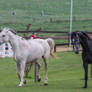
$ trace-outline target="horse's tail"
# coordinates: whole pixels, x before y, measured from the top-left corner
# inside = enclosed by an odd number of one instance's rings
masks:
[[[49,38],[47,39],[46,39],[50,47],[50,55],[54,58],[56,58],[56,56],[54,52],[54,48],[55,44],[53,39]]]

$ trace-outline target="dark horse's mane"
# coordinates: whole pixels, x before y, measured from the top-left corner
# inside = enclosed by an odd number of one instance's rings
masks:
[[[84,32],[80,31],[76,31],[78,34],[79,32],[79,36],[81,34],[82,35],[90,40],[92,39]]]

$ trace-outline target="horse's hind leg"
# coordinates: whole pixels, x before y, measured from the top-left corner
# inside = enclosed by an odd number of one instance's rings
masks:
[[[44,85],[48,85],[48,58],[43,57],[45,65],[45,76]]]
[[[25,72],[25,76],[28,77],[28,73],[29,73],[33,64],[32,63],[27,65],[26,64]]]
[[[41,63],[40,60],[37,62],[38,67],[37,65],[38,69],[38,74],[37,72],[38,82],[40,82],[41,81],[40,72]]]

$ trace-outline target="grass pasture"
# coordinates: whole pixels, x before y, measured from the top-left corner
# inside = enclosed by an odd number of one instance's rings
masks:
[[[60,53],[56,53],[58,57],[58,58],[59,59],[55,60],[51,58],[50,57],[49,64],[49,68],[48,75],[49,79],[48,81],[49,85],[48,86],[44,86],[43,84],[44,74],[44,64],[41,68],[41,74],[40,72],[42,80],[40,83],[35,83],[33,78],[34,78],[33,72],[33,68],[29,75],[29,78],[24,78],[27,80],[27,84],[22,87],[23,88],[18,88],[18,84],[19,82],[18,78],[16,74],[16,66],[15,61],[14,63],[12,58],[10,58],[0,59],[0,92],[91,92],[92,90],[92,80],[89,75],[88,88],[89,89],[82,89],[81,87],[83,86],[84,82],[83,80],[79,80],[84,77],[84,73],[82,65],[81,54],[77,55],[72,52],[58,52]]]

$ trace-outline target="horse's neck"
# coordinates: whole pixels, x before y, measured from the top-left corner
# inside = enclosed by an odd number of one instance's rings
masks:
[[[80,40],[82,41],[80,42],[84,52],[85,50],[86,52],[89,51],[89,46],[88,42],[91,41],[87,38],[86,40],[85,38]]]
[[[18,37],[16,35],[12,34],[8,37],[10,37],[10,40],[9,41],[11,45],[13,52],[16,52],[18,49]]]

